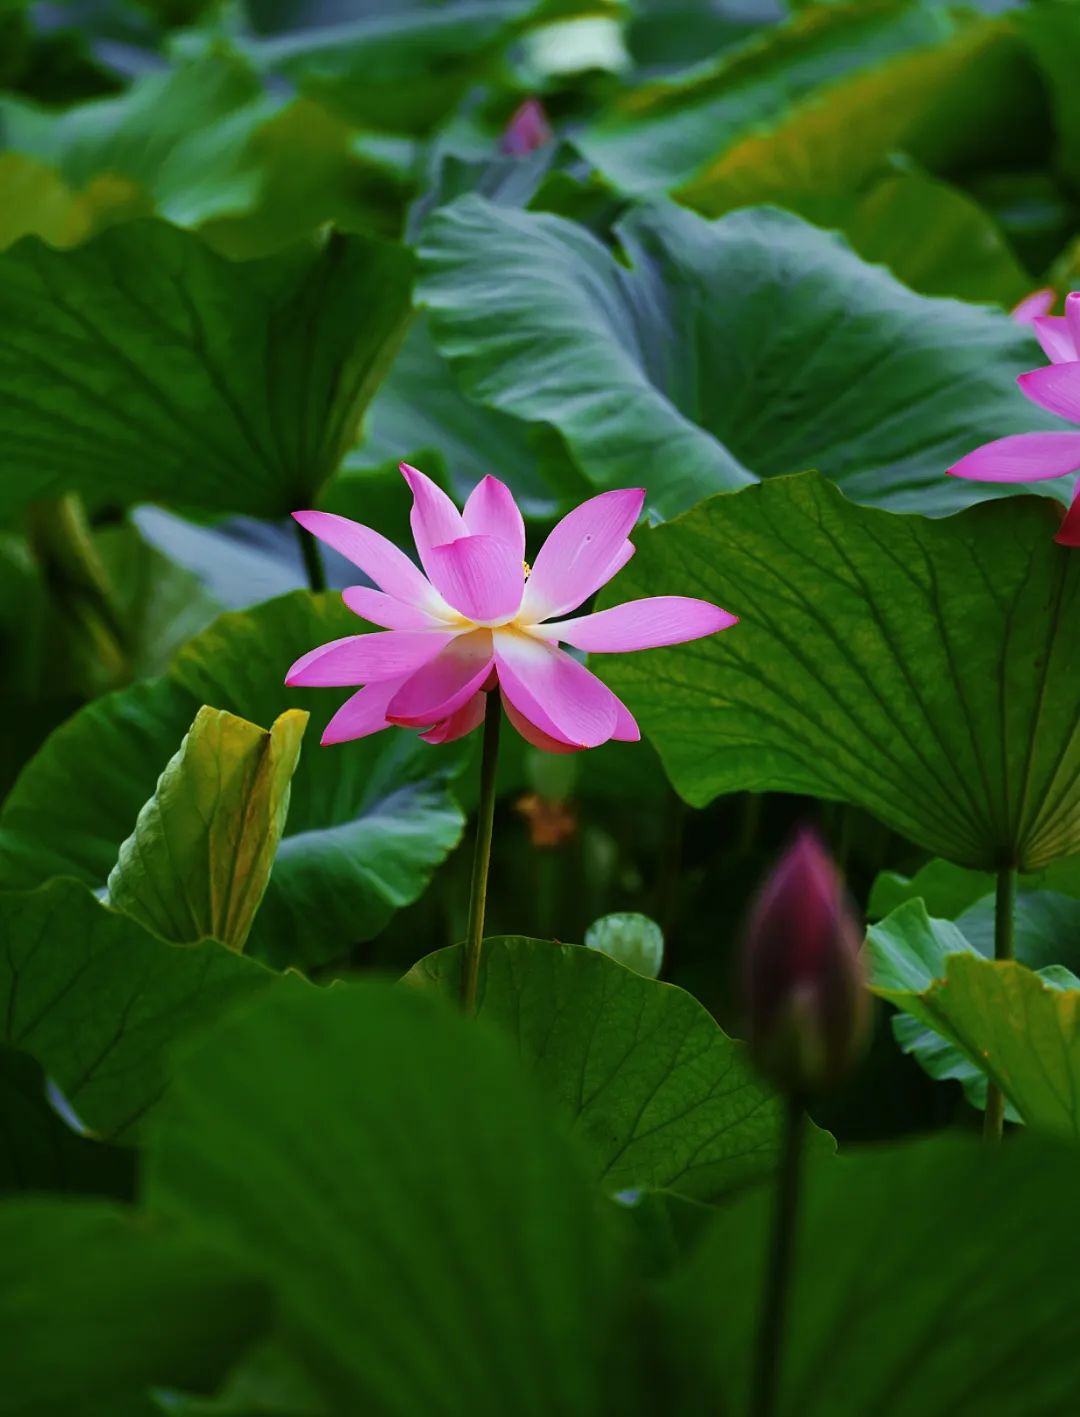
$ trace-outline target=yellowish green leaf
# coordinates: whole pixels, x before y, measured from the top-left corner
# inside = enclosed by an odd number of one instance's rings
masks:
[[[873,991],[939,1034],[1001,1089],[1020,1117],[1030,1125],[1069,1136],[1080,1136],[1080,981],[1071,972],[1057,965],[1036,972],[1015,961],[990,961],[978,953],[953,923],[929,918],[921,901],[910,901],[868,932]]]
[[[14,152],[0,153],[0,250],[27,235],[37,235],[56,248],[77,245],[117,214],[135,215],[144,205],[135,186],[117,174],[101,173],[80,190],[72,186],[52,167],[31,156]]]
[[[962,146],[972,123],[972,92],[994,92],[1012,76],[1018,46],[999,24],[988,22],[957,27],[940,12],[931,18],[925,6],[878,7],[908,12],[895,20],[915,34],[917,25],[924,29],[923,43],[914,43],[885,62],[858,67],[840,84],[814,91],[759,131],[746,131],[678,191],[679,199],[707,214],[717,215],[738,206],[765,201],[806,203],[835,191],[852,191],[868,179],[893,150],[900,148],[938,157]],[[860,4],[826,22],[820,14],[806,17],[807,28],[830,23],[840,32],[867,21]]]
[[[831,7],[817,5],[672,78],[657,79],[635,88],[578,139],[590,159],[622,189],[634,193],[668,192],[706,214],[717,215],[742,205],[775,201],[810,214],[842,194],[854,194],[900,150],[940,174],[962,169],[973,161],[1006,164],[1035,139],[1046,102],[1033,62],[1007,18],[978,18],[929,0],[852,0]]]
[[[153,797],[142,807],[133,834],[123,843],[108,882],[111,904],[170,941],[184,944],[211,937],[235,949],[242,949],[265,891],[286,820],[292,776],[298,761],[307,712],[291,709],[278,717],[269,732],[226,711],[204,706],[159,780]]]

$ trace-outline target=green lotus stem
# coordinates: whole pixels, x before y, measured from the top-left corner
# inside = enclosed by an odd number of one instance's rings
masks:
[[[995,910],[995,960],[1013,960],[1015,947],[1015,913],[1017,882],[1016,867],[1001,867],[997,875]],[[983,1131],[984,1140],[991,1143],[1000,1142],[1004,1128],[1005,1098],[999,1086],[992,1081],[988,1082]]]
[[[785,1099],[781,1153],[776,1179],[775,1201],[764,1293],[759,1319],[750,1417],[774,1417],[794,1254],[794,1245],[798,1216],[805,1114],[801,1099],[790,1093]]]
[[[488,691],[484,720],[480,796],[471,885],[465,956],[463,965],[461,999],[464,1009],[470,1013],[475,1012],[482,951],[484,924],[496,790],[495,783],[500,723],[502,710],[498,688]]]
[[[33,503],[27,514],[27,535],[32,548],[42,566],[51,591],[92,649],[110,688],[130,681],[131,673],[127,633],[110,578],[97,549],[82,500],[74,493]]]
[[[318,543],[315,537],[298,524],[294,523],[301,550],[309,587],[312,592],[324,591],[327,587],[325,569]]]

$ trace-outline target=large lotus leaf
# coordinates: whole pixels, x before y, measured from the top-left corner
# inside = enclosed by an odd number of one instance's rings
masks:
[[[320,1399],[294,1358],[286,1354],[272,1333],[265,1342],[256,1344],[234,1365],[221,1389],[211,1398],[170,1393],[170,1410],[177,1417],[333,1417],[331,1411]],[[160,1409],[154,1406],[155,1417],[159,1417]]]
[[[411,154],[390,147],[383,151],[376,142],[364,143],[350,124],[311,99],[297,97],[251,134],[247,159],[258,181],[251,184],[251,199],[240,209],[200,223],[199,232],[217,250],[228,256],[247,258],[270,254],[330,223],[339,231],[364,233],[398,239],[407,202],[412,192]]]
[[[242,610],[309,584],[301,547],[291,524],[257,522],[252,518],[230,519],[226,523],[201,524],[161,507],[148,504],[135,508],[131,519],[146,542],[184,572],[190,574],[216,603],[216,614],[224,610]],[[353,582],[355,570],[344,580],[335,575],[338,568],[350,565],[326,547],[323,560],[328,586],[338,589]],[[174,645],[156,672],[163,672],[180,644]],[[211,616],[191,634],[210,622]]]
[[[1015,957],[1033,969],[1054,965],[1062,965],[1080,974],[1080,901],[1055,891],[1026,889],[1017,894],[1014,912]],[[957,916],[956,923],[969,941],[986,957],[993,956],[994,943],[995,899],[987,895]]]
[[[79,1406],[80,1417],[160,1417],[161,1409],[150,1388],[144,1387],[120,1393],[112,1393],[105,1397],[82,1397]],[[59,1399],[46,1399],[29,1407],[24,1405],[17,1409],[17,1417],[68,1417],[71,1410],[70,1400],[66,1396]],[[185,1400],[192,1404],[204,1404],[202,1411],[207,1411],[205,1404],[215,1402],[215,1398],[193,1397]],[[244,1414],[244,1417],[295,1417],[295,1414],[270,1414],[259,1412]],[[318,1417],[318,1414],[305,1414],[300,1417]],[[191,1412],[200,1412],[195,1406]]]
[[[396,468],[403,458],[433,476],[444,466],[446,486],[461,504],[482,477],[490,472],[509,483],[526,516],[549,516],[564,503],[585,500],[592,488],[566,457],[552,456],[552,435],[474,402],[464,396],[449,365],[434,346],[425,317],[415,320],[388,374],[371,405],[360,444],[347,454],[341,469],[319,506],[388,531],[387,520],[376,516],[372,504],[378,505],[375,484],[389,483],[383,498],[392,499],[405,534],[411,497]]]
[[[1070,1410],[1080,1378],[1080,1317],[1074,1288],[1080,1238],[1060,1217],[1071,1213],[1080,1169],[1075,1150],[1032,1138],[990,1150],[973,1138],[942,1137],[903,1144],[850,1150],[838,1160],[823,1159],[807,1168],[781,1360],[775,1417],[1015,1417],[1019,1412],[1054,1417]],[[717,1213],[695,1256],[667,1285],[670,1340],[686,1363],[701,1353],[706,1369],[689,1397],[688,1412],[747,1413],[766,1267],[764,1263],[775,1198],[760,1188]]]
[[[50,737],[24,770],[0,814],[0,885],[28,887],[57,874],[71,874],[96,887],[103,886],[140,812],[203,703],[257,723],[270,723],[291,707],[310,710],[309,750],[303,754],[292,781],[289,814],[265,895],[246,947],[277,964],[311,964],[343,954],[351,944],[377,935],[396,910],[419,897],[433,870],[459,841],[465,822],[448,784],[462,764],[462,751],[425,745],[412,733],[394,730],[337,748],[318,748],[318,735],[348,692],[286,689],[282,680],[290,664],[309,648],[365,628],[334,596],[296,592],[244,612],[224,615],[179,652],[167,675],[101,698],[78,712]]]
[[[835,215],[820,224],[838,227],[857,253],[868,262],[886,264],[903,283],[924,294],[1012,306],[1031,290],[1032,280],[1011,249],[997,224],[976,202],[956,188],[917,172],[898,172],[885,177],[854,198],[840,199]]]
[[[896,1012],[889,1020],[895,1040],[902,1052],[912,1057],[928,1076],[938,1081],[959,1083],[969,1104],[980,1113],[985,1112],[989,1085],[988,1075],[950,1040],[911,1014]],[[1005,1100],[1003,1115],[1008,1122],[1017,1123],[1023,1121],[1011,1103]]]
[[[358,126],[393,132],[422,133],[440,120],[520,31],[533,21],[562,13],[605,9],[604,0],[435,0],[399,0],[390,8],[377,0],[365,0],[348,11],[349,19],[246,41],[246,52],[260,69],[287,78],[301,90]]]
[[[158,222],[134,222],[113,228],[74,250],[60,252],[28,237],[0,256],[0,425],[8,470],[0,488],[0,514],[69,489],[125,504],[149,499],[276,518],[310,502],[355,438],[357,420],[394,354],[408,317],[412,259],[404,249],[368,238],[333,236],[255,262],[233,263],[213,253],[194,235]]]
[[[640,1410],[619,1374],[627,1372],[624,1286],[616,1235],[579,1154],[504,1042],[442,1002],[392,984],[363,982],[271,999],[237,1012],[179,1064],[170,1110],[151,1145],[145,1192],[152,1208],[202,1228],[266,1278],[276,1291],[280,1337],[288,1355],[300,1360],[334,1413],[371,1411],[390,1417],[507,1417]]]
[[[1005,159],[1027,137],[1036,153],[1042,108],[1034,67],[1006,22],[966,18],[931,0],[856,0],[846,4],[819,6],[687,73],[634,90],[578,138],[585,153],[624,190],[636,193],[666,191],[710,215],[760,201],[815,203],[858,190],[899,149],[942,170]]]
[[[179,647],[208,626],[224,607],[202,585],[198,577],[142,536],[134,524],[127,524],[104,527],[94,533],[93,547],[103,569],[123,632],[122,646],[131,678],[149,677],[163,672]],[[170,515],[159,510],[161,518]]]
[[[1059,426],[1015,389],[1015,375],[1040,361],[1032,337],[999,312],[918,296],[881,268],[865,264],[840,240],[787,213],[766,208],[737,212],[713,223],[664,201],[634,209],[615,227],[627,264],[587,231],[560,217],[502,207],[470,196],[434,213],[423,231],[421,288],[434,337],[470,397],[522,420],[552,424],[583,471],[598,488],[643,484],[652,508],[667,517],[716,491],[815,466],[856,501],[937,515],[1012,489],[944,477],[950,462],[992,436]],[[1067,499],[1067,480],[1038,484],[1047,494]]]
[[[501,205],[543,211],[566,217],[603,237],[626,204],[626,198],[601,176],[567,137],[561,136],[525,155],[510,155],[495,151],[494,137],[485,136],[469,145],[468,156],[456,150],[451,138],[433,160],[430,182],[410,206],[406,234],[411,243],[419,235],[428,216],[435,210],[471,193]]]
[[[1057,159],[1061,166],[1074,182],[1080,178],[1080,101],[1075,82],[1075,76],[1080,58],[1080,11],[1068,0],[1025,8],[1016,18],[1018,32],[1029,45],[1048,83],[1055,114],[1058,144]]]
[[[867,915],[872,920],[879,919],[910,899],[922,898],[931,914],[953,920],[963,911],[995,890],[995,874],[991,871],[973,871],[939,859],[932,859],[909,877],[898,871],[883,871],[875,878],[867,903]]]
[[[930,919],[921,901],[911,901],[870,929],[868,936],[873,990],[948,1042],[966,1062],[999,1087],[1020,1118],[1038,1128],[1080,1137],[1080,978],[1058,964],[1035,971],[1016,961],[992,961],[983,957],[952,922]],[[936,1049],[929,1054],[932,1076],[953,1076],[966,1083],[970,1074],[945,1067],[946,1055]],[[907,1033],[902,1040],[917,1052],[920,1041]]]
[[[110,33],[118,15],[116,10],[81,13],[66,8],[44,20],[28,0],[8,0],[0,11],[0,85],[4,89],[19,89],[35,94],[42,102],[60,104],[76,100],[86,94],[116,87],[117,72],[93,42],[102,32]]]
[[[873,919],[889,916],[908,901],[921,901],[931,920],[953,921],[963,940],[988,958],[993,958],[996,911],[994,874],[971,871],[936,858],[908,878],[894,872],[882,872],[873,884],[867,913]],[[1014,953],[1017,960],[1035,971],[1059,964],[1080,975],[1080,857],[1068,857],[1054,862],[1041,871],[1019,876],[1014,913]],[[986,1105],[987,1075],[951,1042],[912,1015],[898,1012],[891,1019],[893,1034],[903,1051],[910,1054],[932,1078],[959,1081],[969,1102],[981,1111]],[[1007,1104],[1010,1120],[1020,1120],[1013,1107]],[[957,936],[946,935],[956,947]]]
[[[1052,541],[1054,518],[1036,499],[983,505],[941,522],[856,507],[822,478],[808,474],[713,498],[678,521],[638,536],[638,553],[617,581],[620,598],[684,592],[718,602],[742,619],[728,634],[672,649],[604,660],[602,671],[653,740],[678,791],[695,806],[736,790],[799,792],[858,804],[900,833],[956,863],[990,871],[1006,860],[1030,870],[1080,849],[1080,682],[1073,629],[1080,609],[1080,558]]]
[[[0,1156],[0,1197],[20,1192],[58,1192],[128,1199],[134,1194],[135,1173],[134,1154],[130,1149],[105,1143],[78,1133],[52,1104],[42,1066],[27,1054],[0,1042],[0,1129],[5,1141]]]
[[[1014,912],[1014,954],[1018,962],[1041,973],[1046,980],[1062,979],[1058,965],[1073,975],[1080,974],[1080,901],[1049,890],[1021,889],[1016,896]],[[949,1041],[913,1015],[896,1012],[891,1021],[894,1035],[904,1052],[911,1054],[932,1078],[959,1080],[970,1103],[981,1110],[986,1106],[987,1074]],[[996,908],[995,894],[982,897],[955,916],[955,925],[965,941],[986,958],[993,958]],[[942,913],[924,901],[927,915],[933,917]],[[1007,1109],[1012,1120],[1020,1120],[1012,1106]],[[930,921],[933,928],[940,922]]]
[[[40,567],[22,537],[0,534],[0,696],[4,705],[4,730],[0,735],[0,794],[5,796],[20,769],[45,738],[49,731],[71,711],[67,681],[68,660],[62,655],[62,683],[56,684],[54,646],[43,633],[51,612]]]
[[[134,921],[102,905],[78,881],[56,880],[36,891],[0,893],[0,1017],[5,1021],[0,1041],[28,1053],[39,1062],[84,1125],[99,1136],[128,1141],[164,1092],[168,1073],[163,1055],[183,1033],[200,1027],[231,1006],[269,987],[275,975],[212,940],[192,947],[166,944]]]
[[[10,99],[0,101],[0,124],[8,147],[47,163],[79,194],[106,175],[118,180],[147,207],[177,225],[190,225],[246,208],[255,199],[259,174],[247,153],[252,134],[281,106],[281,100],[269,97],[256,73],[236,54],[221,47],[183,58],[173,66],[140,75],[123,93],[52,111]]]
[[[0,1203],[0,1357],[5,1377],[0,1399],[0,1413],[29,1417],[75,1413],[119,1417],[143,1411],[135,1395],[151,1384],[212,1392],[235,1360],[271,1320],[267,1288],[234,1258],[183,1230],[101,1201],[74,1201],[40,1197]]]
[[[936,862],[915,878],[927,892],[926,900],[914,893],[899,896],[897,906],[883,912],[887,918],[870,928],[870,957],[874,960],[876,976],[906,990],[929,990],[936,976],[945,981],[948,955],[977,951],[987,958],[993,958],[994,896],[990,896],[984,918],[991,937],[977,945],[969,935],[966,920],[980,905],[970,905],[960,914],[962,878],[978,883],[982,875]],[[988,1080],[983,1068],[952,1040],[914,1014],[897,1011],[890,1018],[893,1034],[902,1050],[913,1057],[931,1078],[959,1082],[970,1104],[982,1112],[986,1104]],[[1015,953],[1020,962],[1033,968],[1056,961],[1040,957],[1041,936],[1026,929],[1031,905],[1046,893],[1016,896]],[[1013,1122],[1022,1120],[1011,1103],[1006,1102],[1006,1116]],[[1042,924],[1045,913],[1035,904],[1035,921]],[[959,878],[949,881],[947,871]],[[1067,949],[1060,957],[1070,958]]]
[[[972,871],[939,859],[928,861],[911,878],[894,871],[880,872],[871,889],[867,913],[871,919],[881,918],[909,899],[922,898],[930,915],[949,919],[956,919],[993,896],[995,889],[995,873]],[[1019,877],[1020,900],[1027,892],[1051,892],[1076,900],[1080,899],[1080,857],[1065,857],[1040,870]]]
[[[272,94],[242,55],[219,44],[197,52],[177,54],[168,68],[139,75],[122,94],[53,111],[0,97],[0,129],[11,152],[0,158],[0,193],[11,191],[11,203],[0,202],[0,246],[32,231],[59,245],[73,245],[115,220],[154,213],[178,225],[197,228],[220,252],[247,257],[268,254],[332,221],[341,229],[397,235],[408,189],[385,163],[361,151],[354,128],[310,99],[290,97],[279,84]]]
[[[170,942],[184,944],[212,937],[234,949],[242,949],[266,888],[287,815],[291,780],[298,761],[307,714],[294,710],[281,714],[268,731],[227,712],[203,706],[177,752],[165,767],[153,795],[140,812],[133,832],[122,845],[108,880],[109,903]]]
[[[714,5],[704,0],[637,0],[625,31],[625,40],[635,65],[649,73],[675,73],[699,62],[704,54],[713,56],[758,29],[781,22],[802,0],[755,0],[749,5]]]
[[[486,941],[481,966],[478,1012],[510,1032],[521,1057],[529,1064],[587,1142],[604,1187],[613,1191],[639,1187],[670,1190],[701,1200],[712,1200],[771,1171],[780,1135],[781,1103],[755,1072],[743,1045],[727,1036],[695,998],[678,988],[644,977],[591,949],[517,937]],[[406,977],[406,981],[435,986],[452,998],[459,994],[463,947],[456,946],[423,958]],[[815,1131],[815,1138],[825,1149],[829,1138]]]
[[[1032,277],[1015,255],[998,224],[981,205],[961,189],[922,171],[906,160],[895,162],[860,185],[833,192],[816,184],[804,194],[786,190],[778,204],[828,230],[839,231],[864,261],[886,265],[904,283],[919,293],[1013,306],[1032,289]],[[466,160],[447,154],[438,168],[432,187],[411,207],[409,233],[421,231],[424,217],[472,191],[497,203],[567,216],[603,236],[619,215],[623,204],[569,142],[545,145],[527,158]]]
[[[73,704],[141,677],[161,672],[181,645],[209,623],[222,609],[191,573],[144,540],[131,524],[113,524],[92,532],[79,499],[67,496],[36,505],[27,520],[29,538],[7,537],[0,546],[0,600],[5,608],[0,632],[5,690],[11,703],[21,698],[31,705],[53,699],[69,713]],[[39,711],[35,719],[38,742],[48,730]]]

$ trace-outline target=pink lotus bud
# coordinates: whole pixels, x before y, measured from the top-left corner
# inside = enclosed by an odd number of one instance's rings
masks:
[[[756,1061],[769,1078],[787,1092],[802,1096],[833,1086],[849,1072],[864,1045],[870,1013],[861,948],[863,932],[848,900],[838,870],[816,832],[804,828],[765,881],[752,907],[745,937],[744,955],[749,1016],[749,1042]]]
[[[552,141],[553,134],[544,109],[539,100],[531,97],[524,100],[513,113],[504,130],[499,146],[503,153],[513,156],[524,156]]]

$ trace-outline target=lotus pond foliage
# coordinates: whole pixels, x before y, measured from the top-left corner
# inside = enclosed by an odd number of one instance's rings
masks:
[[[1073,1223],[1080,1154],[1080,0],[112,0],[56,6],[13,0],[0,18],[0,1417],[61,1417],[1070,1417],[1080,1409],[1080,1246]]]

